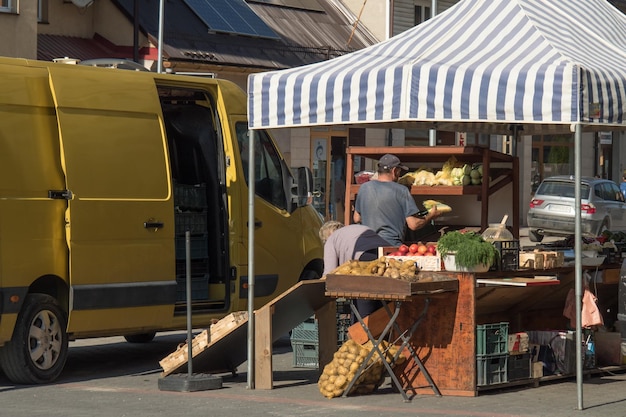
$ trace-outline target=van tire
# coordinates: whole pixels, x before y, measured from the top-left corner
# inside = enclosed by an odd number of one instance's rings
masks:
[[[304,269],[299,278],[299,281],[312,280],[321,278],[321,274],[317,271],[312,269]]]
[[[149,333],[145,333],[129,335],[124,336],[125,340],[130,343],[146,343],[150,342],[155,338],[156,334],[156,332],[147,332]]]
[[[11,341],[6,344],[0,351],[0,364],[5,374],[12,382],[20,384],[35,384],[51,382],[58,378],[64,367],[68,352],[67,320],[66,315],[54,298],[45,294],[30,294],[26,298],[21,311],[18,316]]]

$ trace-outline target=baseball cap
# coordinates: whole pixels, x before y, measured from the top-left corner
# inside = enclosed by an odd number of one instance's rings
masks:
[[[382,157],[381,157],[378,163],[378,167],[384,169],[390,169],[394,167],[398,167],[404,170],[408,170],[408,167],[403,165],[402,164],[400,160],[397,156],[390,154],[386,154]]]

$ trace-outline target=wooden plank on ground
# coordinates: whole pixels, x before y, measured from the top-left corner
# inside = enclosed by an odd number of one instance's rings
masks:
[[[271,323],[260,325],[272,334],[268,336],[272,343],[311,316],[326,304],[335,300],[325,295],[325,280],[307,280],[298,283],[268,303],[262,308],[271,308],[271,314],[262,316],[271,318]],[[194,372],[213,373],[229,371],[235,372],[237,367],[247,360],[248,321],[246,316],[245,320],[220,332],[219,338],[212,338],[210,342],[201,348],[198,354],[192,351]],[[179,359],[166,364],[168,368],[167,374],[185,372],[187,360],[187,346],[181,352],[177,351],[184,360]],[[260,317],[255,313],[255,321]]]
[[[248,321],[248,313],[244,311],[232,313],[217,322],[193,338],[192,343],[192,357],[195,358],[210,346],[222,339],[235,329]],[[163,370],[163,376],[166,376],[186,365],[188,361],[188,344],[186,343],[178,347],[176,351],[169,355],[159,362]],[[221,369],[229,369],[225,367]]]

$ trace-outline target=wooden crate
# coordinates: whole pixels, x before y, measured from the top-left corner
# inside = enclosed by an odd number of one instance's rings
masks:
[[[210,328],[203,331],[193,338],[192,343],[192,357],[195,357],[213,343],[226,335],[233,329],[237,327],[248,319],[248,314],[245,310],[232,313],[210,326]],[[179,345],[177,350],[166,357],[159,362],[163,370],[163,376],[166,376],[179,367],[188,361],[188,344],[186,343]]]
[[[458,291],[458,282],[456,275],[443,272],[419,272],[420,281],[414,282],[407,281],[387,277],[358,275],[344,275],[328,274],[326,280],[326,292],[340,297],[351,298],[394,299],[402,299],[410,297],[413,295],[454,291]]]

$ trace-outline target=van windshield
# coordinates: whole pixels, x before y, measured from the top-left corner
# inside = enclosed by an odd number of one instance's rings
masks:
[[[272,141],[265,131],[259,129],[255,135],[255,194],[275,206],[281,209],[287,210],[288,206],[283,183],[283,171],[279,154]],[[246,123],[241,122],[236,124],[236,132],[246,183],[248,183],[248,173],[249,131]]]

